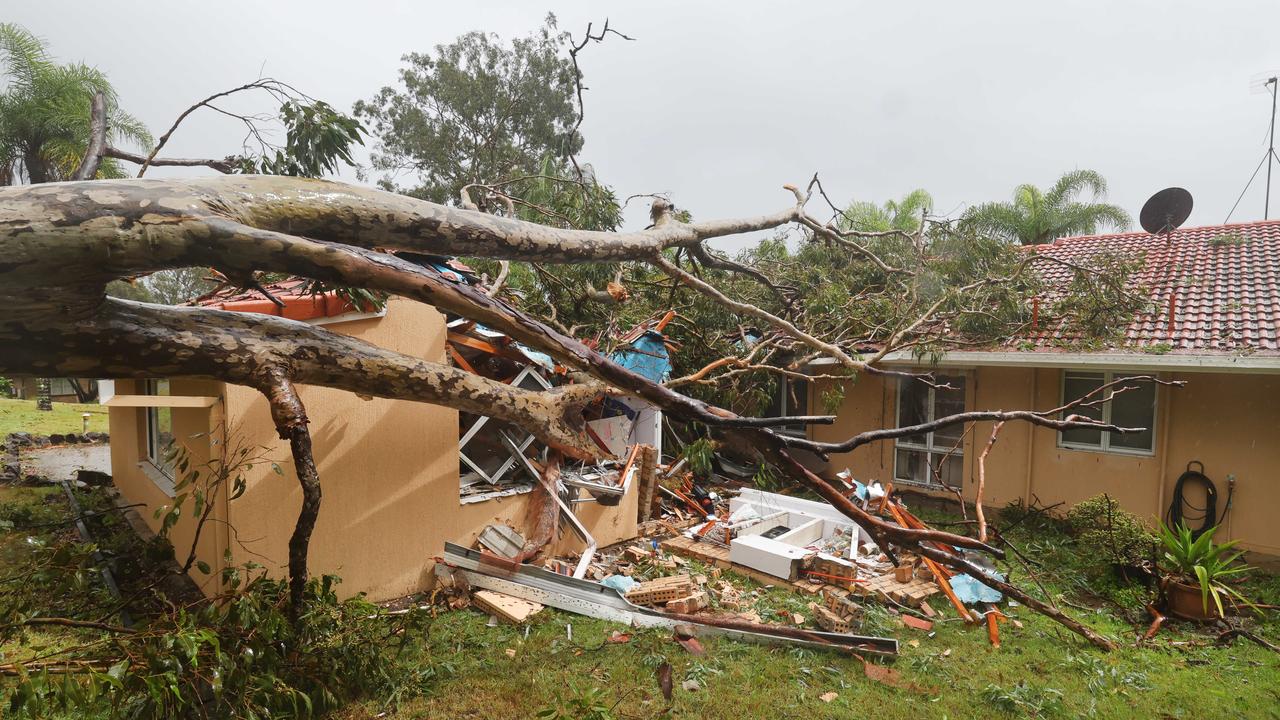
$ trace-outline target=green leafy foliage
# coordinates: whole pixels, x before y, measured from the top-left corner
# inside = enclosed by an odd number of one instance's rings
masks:
[[[97,713],[107,709],[111,718],[234,717],[312,717],[355,697],[390,694],[408,687],[419,688],[431,675],[430,669],[397,664],[386,643],[388,636],[421,619],[414,617],[386,618],[375,606],[358,597],[340,602],[334,590],[336,578],[328,576],[308,582],[305,609],[295,625],[285,614],[289,593],[285,582],[257,578],[222,605],[209,603],[195,610],[181,610],[139,632],[117,636],[97,659],[80,660],[83,673],[69,674],[52,669],[30,670],[21,665],[9,699],[9,712],[16,716],[42,716],[50,712]]]
[[[355,104],[355,115],[368,121],[378,142],[372,159],[373,170],[382,174],[380,186],[441,203],[457,203],[461,187],[474,182],[493,183],[535,172],[546,155],[561,165],[579,150],[583,141],[577,131],[576,72],[565,50],[569,36],[557,28],[554,16],[548,16],[546,24],[537,32],[506,44],[495,35],[478,32],[466,33],[451,44],[437,46],[433,52],[405,54],[399,87],[385,87],[372,98]],[[398,186],[396,174],[411,167],[416,185]]]
[[[1137,517],[1123,509],[1118,502],[1105,493],[1076,504],[1067,512],[1066,519],[1080,546],[1093,555],[1110,563],[1137,566],[1151,559],[1156,542],[1155,536],[1149,532]]]
[[[1164,549],[1165,570],[1176,579],[1198,585],[1201,589],[1204,610],[1208,612],[1211,598],[1219,617],[1226,615],[1222,600],[1224,596],[1236,599],[1247,605],[1252,606],[1251,602],[1238,591],[1226,584],[1226,579],[1237,576],[1251,569],[1239,561],[1244,551],[1232,551],[1239,541],[1216,544],[1212,540],[1216,527],[1207,530],[1198,536],[1183,523],[1172,529],[1160,522],[1160,539]]]
[[[355,165],[351,152],[354,146],[363,144],[364,127],[357,119],[336,111],[326,102],[289,99],[280,107],[280,120],[286,129],[286,142],[284,146],[260,157],[242,159],[241,171],[251,173],[311,177],[316,177],[337,172],[342,164]]]
[[[717,445],[715,441],[709,438],[700,438],[685,446],[682,455],[686,461],[690,470],[699,478],[705,478],[710,477],[713,471]]]
[[[1083,344],[1096,343],[1112,338],[1123,332],[1136,313],[1146,308],[1150,302],[1149,296],[1139,288],[1129,288],[1129,280],[1144,266],[1145,256],[1127,256],[1116,253],[1098,253],[1080,264],[1079,268],[1073,270],[1072,278],[1065,289],[1057,295],[1047,314],[1061,320],[1068,333],[1078,336]]]

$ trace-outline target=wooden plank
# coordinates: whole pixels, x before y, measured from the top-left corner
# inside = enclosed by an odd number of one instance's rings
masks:
[[[457,365],[462,369],[472,374],[480,375],[475,369],[457,349],[452,343],[446,343],[446,348]]]
[[[107,407],[154,407],[187,408],[210,408],[219,401],[219,397],[196,396],[128,395],[116,395],[101,404]]]
[[[543,609],[543,605],[489,590],[478,590],[473,593],[473,599],[480,608],[510,623],[519,624]]]

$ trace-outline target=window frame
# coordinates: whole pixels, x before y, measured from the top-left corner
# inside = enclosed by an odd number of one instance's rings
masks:
[[[941,482],[933,482],[932,463],[933,456],[945,457],[949,455],[959,459],[961,470],[960,482],[956,487],[963,486],[965,469],[964,460],[966,455],[964,447],[964,436],[962,432],[960,443],[940,449],[934,445],[934,431],[925,434],[925,444],[910,442],[906,437],[895,439],[893,447],[893,463],[892,474],[894,484],[902,483],[917,487],[946,490],[948,486]],[[901,478],[898,473],[899,449],[926,454],[928,464],[931,469],[929,476],[930,480],[923,482]],[[901,428],[902,396],[904,383],[913,381],[909,378],[899,378],[894,392],[894,428]],[[963,409],[967,411],[970,379],[966,373],[955,371],[949,372],[939,370],[939,376],[957,378],[964,381],[963,394]],[[925,422],[931,422],[936,419],[937,388],[929,386],[927,416]]]
[[[142,460],[139,464],[145,474],[164,492],[172,497],[174,492],[175,473],[172,465],[165,462],[163,455],[165,448],[159,448],[159,412],[164,409],[168,409],[170,413],[170,434],[173,435],[173,408],[166,408],[149,406],[144,409],[143,417],[145,450]],[[173,382],[165,378],[149,378],[142,381],[142,393],[147,396],[166,397],[158,393],[157,384],[161,381]],[[172,385],[168,396],[172,396]]]
[[[775,386],[775,398],[778,402],[778,414],[766,417],[785,417],[791,415],[793,410],[790,406],[791,391],[795,384],[804,383],[804,406],[802,415],[810,415],[809,407],[812,403],[813,381],[807,378],[802,380],[786,375],[778,374]],[[801,438],[807,437],[808,426],[802,422],[797,424],[773,426],[774,432],[792,437]],[[773,408],[766,408],[764,412],[768,412]]]
[[[1062,449],[1139,457],[1152,457],[1156,455],[1157,435],[1157,427],[1159,415],[1159,391],[1158,386],[1154,388],[1149,428],[1151,433],[1151,447],[1147,449],[1120,447],[1111,447],[1111,431],[1100,430],[1100,440],[1098,445],[1068,441],[1063,439],[1063,431],[1057,431],[1057,446]],[[1102,375],[1101,385],[1105,385],[1116,380],[1134,376],[1134,373],[1111,370],[1073,370],[1065,369],[1060,372],[1059,395],[1060,405],[1068,404],[1065,394],[1065,385],[1069,374],[1078,378]],[[1110,424],[1114,401],[1102,403],[1102,417],[1101,422]]]

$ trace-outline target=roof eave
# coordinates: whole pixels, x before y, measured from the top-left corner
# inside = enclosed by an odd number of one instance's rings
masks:
[[[1166,354],[1111,352],[1028,352],[1006,351],[961,351],[944,352],[937,361],[936,366],[958,367],[971,366],[1010,367],[1035,367],[1069,369],[1096,369],[1138,371],[1220,372],[1267,374],[1280,373],[1280,355],[1243,355],[1174,353]],[[918,366],[925,363],[908,350],[888,353],[881,363],[888,365],[907,365]],[[835,364],[831,358],[820,358],[811,363],[815,365]]]

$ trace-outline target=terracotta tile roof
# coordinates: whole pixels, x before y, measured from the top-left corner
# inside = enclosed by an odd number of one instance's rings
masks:
[[[295,320],[305,320],[342,315],[349,312],[361,312],[350,303],[333,292],[314,294],[305,291],[306,280],[299,278],[291,278],[264,285],[265,290],[285,304],[283,309],[255,289],[242,291],[232,288],[223,288],[195,299],[189,304],[230,311],[259,313],[284,317]]]
[[[1152,300],[1149,310],[1138,313],[1109,350],[1149,351],[1152,347],[1184,354],[1232,354],[1253,353],[1280,354],[1280,220],[1178,229],[1167,238],[1142,232],[1064,238],[1036,248],[1035,252],[1078,264],[1100,253],[1114,253],[1142,259],[1143,268],[1131,278],[1131,288],[1142,289]],[[1059,326],[1042,327],[1028,338],[1040,349],[1059,347],[1081,339]],[[1056,263],[1036,263],[1048,284],[1062,287],[1072,279],[1072,270]]]

